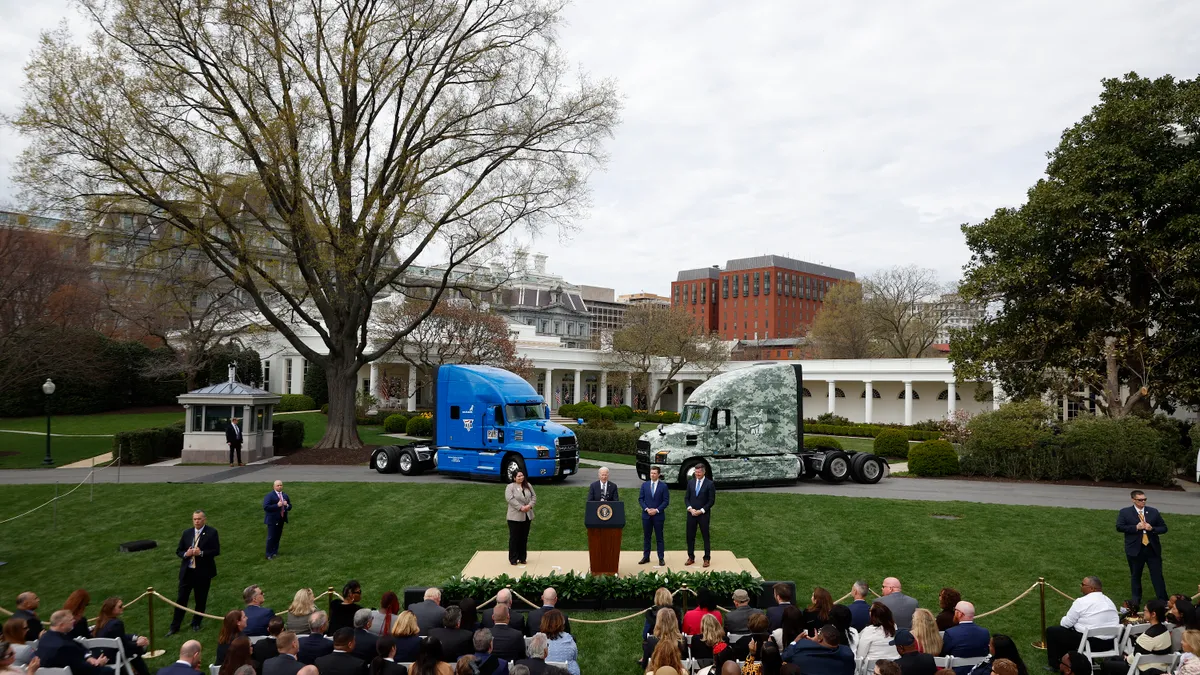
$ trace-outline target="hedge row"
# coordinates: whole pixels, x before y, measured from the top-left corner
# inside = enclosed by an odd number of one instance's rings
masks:
[[[426,438],[432,436],[433,428],[433,418],[418,415],[407,420],[405,430],[405,434],[409,436]]]
[[[305,431],[304,421],[296,420],[283,420],[275,419],[273,423],[274,435],[274,450],[290,451],[302,448]]]
[[[927,477],[935,477],[956,475],[960,474],[960,463],[958,455],[951,443],[944,440],[929,440],[916,445],[908,451],[908,471],[918,476]]]
[[[823,435],[842,436],[876,437],[884,431],[898,431],[905,434],[907,440],[914,441],[935,440],[943,437],[943,433],[939,431],[927,431],[901,427],[899,428],[877,425],[867,425],[863,424],[850,426],[813,423],[804,425],[806,435],[810,433]]]
[[[151,464],[165,458],[180,457],[184,442],[184,423],[180,422],[169,426],[119,432],[114,435],[112,449],[114,459],[119,457],[122,464],[143,465]]]
[[[317,410],[318,406],[312,397],[302,394],[282,394],[280,403],[275,408],[275,412],[293,412]]]
[[[580,451],[609,453],[629,455],[636,455],[636,442],[643,432],[639,430],[611,430],[591,429],[585,427],[574,429]]]

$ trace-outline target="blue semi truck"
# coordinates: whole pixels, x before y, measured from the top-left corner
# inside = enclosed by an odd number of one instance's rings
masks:
[[[370,466],[381,473],[399,472],[408,476],[434,470],[445,475],[492,478],[510,482],[519,470],[531,479],[561,480],[578,472],[578,449],[575,435],[570,429],[549,420],[549,410],[544,400],[528,382],[514,373],[490,366],[464,365],[444,365],[437,368],[435,378],[433,441],[402,446],[387,446],[376,449],[371,455]]]

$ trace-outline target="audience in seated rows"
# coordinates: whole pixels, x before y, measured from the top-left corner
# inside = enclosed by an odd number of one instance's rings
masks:
[[[714,654],[714,665],[719,668],[725,661],[744,661],[751,652],[751,644],[758,650],[769,641],[770,632],[768,630],[769,622],[765,614],[751,614],[747,620],[748,633],[730,644],[728,648]],[[761,662],[761,656],[760,651],[754,651],[754,657]]]
[[[989,654],[990,634],[987,629],[974,623],[975,608],[971,602],[961,601],[955,607],[955,625],[945,631],[943,638],[942,656],[952,656],[958,658],[974,658],[985,657]],[[974,666],[954,666],[954,670],[959,675],[967,675]]]
[[[679,643],[667,640],[656,643],[650,656],[646,671],[648,673],[656,673],[663,668],[673,668],[679,673],[684,673]]]
[[[666,587],[660,587],[655,592],[653,606],[645,612],[645,616],[643,630],[643,635],[648,635],[652,633],[656,624],[659,611],[665,608],[672,609],[678,619],[678,627],[682,628],[682,613],[674,606],[671,592]]]
[[[352,654],[355,647],[355,632],[353,628],[343,627],[333,633],[333,650],[328,654],[316,659],[314,664],[321,675],[366,675],[366,662]]]
[[[376,655],[371,662],[369,668],[369,675],[406,675],[408,671],[407,667],[397,662],[397,646],[396,639],[390,635],[383,635],[376,641]]]
[[[715,659],[715,655],[728,647],[726,640],[726,634],[720,622],[712,614],[707,614],[702,618],[699,634],[692,635],[689,645],[689,651],[691,658],[702,660],[710,660]]]
[[[378,609],[373,611],[371,617],[371,631],[378,636],[393,634],[392,630],[394,622],[401,609],[400,604],[400,599],[394,591],[386,591],[380,599],[380,605]]]
[[[551,610],[557,609],[557,604],[558,598],[556,590],[552,587],[548,587],[543,592],[541,597],[542,601],[542,606],[529,612],[527,618],[525,629],[525,635],[531,636],[541,631],[542,617]],[[561,610],[557,610],[562,613],[565,624],[564,632],[571,633],[569,617]]]
[[[810,638],[806,633],[802,633],[789,644],[785,645],[780,657],[784,663],[797,667],[804,675],[853,675],[855,668],[855,656],[848,646],[841,644],[837,630],[831,623],[818,628],[815,638]]]
[[[857,644],[858,635],[858,631],[852,626],[853,618],[850,608],[844,605],[834,605],[830,611],[830,622],[838,632],[839,636],[839,643],[848,646],[853,652]]]
[[[40,661],[35,656],[30,663],[24,668],[15,665],[16,653],[13,646],[6,641],[0,640],[0,675],[35,675],[40,666]]]
[[[328,615],[323,611],[315,611],[309,616],[308,623],[311,629],[310,633],[299,638],[298,660],[304,665],[313,665],[317,659],[333,652],[333,643],[325,634],[328,623]]]
[[[342,590],[342,599],[336,598],[330,601],[329,620],[326,633],[330,635],[343,628],[353,628],[353,622],[355,614],[362,607],[358,604],[362,596],[362,587],[358,581],[353,579],[346,582]]]
[[[802,623],[806,632],[811,636],[815,635],[815,632],[823,626],[830,623],[830,612],[833,606],[833,600],[830,592],[822,587],[815,587],[812,593],[809,606],[802,612]]]
[[[523,631],[513,626],[509,613],[510,609],[508,605],[502,604],[496,604],[492,616],[495,622],[489,629],[492,635],[492,653],[497,657],[509,661],[514,661],[525,657],[525,637]]]
[[[249,636],[263,636],[268,635],[268,626],[271,619],[276,617],[272,609],[262,606],[266,598],[261,587],[257,585],[252,585],[245,588],[243,592],[243,599],[246,604],[244,610],[247,621],[243,632]]]
[[[939,594],[939,606],[941,610],[936,618],[936,622],[937,630],[943,632],[957,623],[955,619],[955,609],[957,605],[962,599],[961,593],[954,588],[944,587]]]
[[[196,675],[197,671],[203,668],[201,642],[194,640],[188,640],[181,645],[178,660],[173,663],[158,670],[156,675]]]
[[[1078,648],[1085,629],[1119,625],[1120,619],[1114,602],[1103,594],[1101,580],[1095,576],[1090,576],[1083,579],[1080,585],[1082,596],[1074,600],[1068,612],[1062,619],[1059,626],[1051,626],[1046,629],[1046,641],[1048,665],[1052,668],[1059,668],[1065,663],[1063,655]],[[1093,649],[1098,650],[1110,649],[1113,645],[1113,639],[1090,637],[1089,641]]]
[[[127,633],[121,616],[124,612],[124,604],[121,598],[113,596],[108,598],[103,602],[95,623],[94,632],[95,637],[121,640],[125,656],[137,675],[149,675],[148,667],[143,659],[145,648],[149,643],[148,637]],[[101,651],[111,661],[115,660],[117,655],[115,648]]]
[[[772,631],[771,635],[781,652],[784,645],[788,644],[804,631],[803,612],[798,607],[789,604],[784,607],[781,616],[781,625]]]
[[[547,660],[558,663],[565,662],[571,675],[580,675],[580,669],[578,663],[578,647],[572,635],[566,631],[565,617],[558,609],[552,609],[542,617],[540,633],[545,635],[548,641],[547,654]]]
[[[549,642],[545,633],[538,632],[532,637],[527,646],[527,657],[515,663],[514,666],[524,666],[531,675],[567,675],[567,671],[558,666],[547,664],[548,646]]]
[[[1012,664],[1014,671],[1013,675],[1030,675],[1015,643],[1011,637],[1001,634],[993,634],[989,643],[989,657],[970,671],[970,675],[1005,675],[996,671],[997,664],[1002,661],[1007,661]]]
[[[895,662],[899,667],[901,675],[934,675],[938,670],[933,653],[923,652],[919,649],[918,640],[911,630],[897,629],[896,634],[892,641],[899,655]]]
[[[461,615],[459,628],[474,633],[479,627],[477,606],[478,604],[474,598],[468,597],[462,599],[458,605]]]
[[[90,594],[84,589],[77,589],[70,594],[64,604],[63,609],[71,612],[74,620],[73,629],[67,634],[73,638],[92,638],[92,631],[88,624],[86,613],[87,608],[90,603]]]
[[[658,610],[656,621],[651,635],[646,638],[643,647],[643,657],[640,664],[647,667],[660,641],[676,645],[676,650],[682,658],[687,658],[686,646],[683,636],[679,629],[679,625],[674,608],[664,607]]]
[[[1100,664],[1101,675],[1122,675],[1129,671],[1130,663],[1136,654],[1145,654],[1159,656],[1165,656],[1173,653],[1173,648],[1171,634],[1165,625],[1167,608],[1167,601],[1155,599],[1146,603],[1142,617],[1144,621],[1150,625],[1148,629],[1132,641],[1132,654],[1105,659]],[[1145,675],[1159,675],[1167,670],[1162,664],[1139,664],[1139,672]]]
[[[259,671],[260,675],[297,675],[304,666],[298,659],[299,645],[297,635],[290,631],[281,631],[275,639],[276,647],[276,654],[264,661]]]
[[[410,604],[407,609],[415,615],[419,626],[419,634],[427,635],[428,631],[443,624],[445,609],[440,606],[441,598],[440,588],[433,587],[426,589],[422,601]]]
[[[859,635],[855,653],[856,657],[871,660],[895,660],[899,655],[891,641],[895,636],[897,628],[890,608],[880,601],[876,601],[871,606],[869,614],[869,624]]]
[[[232,642],[228,644],[219,668],[219,675],[235,675],[236,671],[243,666],[255,666],[252,651],[252,645],[249,638],[245,636],[238,636]],[[255,672],[261,674],[256,667]]]
[[[720,622],[724,621],[721,613],[716,609],[717,603],[716,596],[707,589],[702,588],[697,595],[697,606],[683,614],[682,631],[686,636],[698,635],[701,631],[701,622],[704,616],[712,616]]]
[[[414,661],[420,649],[421,637],[416,615],[406,609],[396,617],[390,632],[396,643],[396,660],[403,662],[409,662]]]
[[[513,610],[511,590],[502,589],[497,593],[494,605],[484,610],[480,622],[481,627],[492,629],[498,623],[504,624],[518,631],[524,636],[526,627],[524,615]],[[506,620],[500,621],[496,620],[496,611],[501,607],[507,608]]]
[[[724,628],[729,634],[742,635],[750,632],[747,620],[753,614],[765,614],[763,611],[749,606],[749,593],[743,589],[736,589],[732,595],[732,602],[735,607],[724,616]]]
[[[851,589],[852,601],[848,606],[852,615],[852,621],[851,626],[860,633],[869,623],[869,612],[871,603],[866,600],[869,589],[867,583],[863,580],[856,580],[852,585]]]
[[[887,577],[882,584],[882,596],[875,601],[888,607],[896,627],[911,630],[912,615],[919,605],[917,600],[903,593],[900,580],[895,577]]]
[[[360,608],[354,615],[354,647],[351,651],[352,655],[366,663],[370,662],[376,654],[375,646],[378,636],[370,630],[372,623],[372,610],[365,608]]]
[[[27,641],[27,627],[26,620],[15,616],[9,618],[3,625],[3,640],[14,649],[14,666],[23,667],[33,658],[35,645],[31,641]]]
[[[75,619],[70,610],[57,610],[50,616],[49,629],[44,632],[39,639],[36,654],[42,668],[56,668],[69,667],[73,675],[112,675],[112,669],[107,667],[108,659],[102,655],[95,657],[89,656],[86,649],[70,635],[75,626]]]
[[[475,650],[474,657],[479,675],[507,675],[509,669],[506,661],[493,653],[493,635],[490,629],[480,628],[473,634],[473,643]]]
[[[24,619],[26,626],[25,643],[37,641],[44,631],[44,627],[38,616],[37,611],[40,604],[40,599],[38,595],[30,590],[17,595],[16,609],[13,613],[11,619]]]
[[[1183,633],[1181,641],[1181,646],[1183,650],[1182,659],[1182,663],[1174,675],[1200,675],[1200,630],[1192,629],[1188,629]]]
[[[295,592],[293,602],[289,605],[285,619],[285,629],[298,635],[308,634],[314,632],[310,620],[313,613],[317,611],[315,597],[311,588],[302,588]]]
[[[267,636],[252,643],[251,650],[256,670],[261,674],[263,670],[263,665],[266,661],[279,655],[278,644],[278,637],[284,630],[285,623],[283,617],[275,616],[268,623]]]
[[[782,627],[783,613],[787,608],[792,606],[793,595],[793,591],[790,585],[783,583],[776,583],[773,588],[773,593],[776,604],[777,605],[767,608],[766,612],[769,622],[769,629],[773,631]]]
[[[232,642],[239,637],[245,637],[244,630],[247,624],[246,614],[241,610],[231,610],[224,617],[218,637],[218,643],[213,661],[213,665],[222,665]]]
[[[443,620],[443,626],[433,628],[428,632],[428,636],[438,639],[442,646],[444,657],[448,662],[455,663],[464,656],[473,653],[474,649],[472,640],[473,636],[473,631],[465,629],[462,624],[462,611],[459,605],[446,608]]]
[[[916,641],[917,650],[922,653],[937,656],[941,655],[943,648],[943,639],[934,616],[930,610],[923,608],[919,608],[914,611],[911,631]]]

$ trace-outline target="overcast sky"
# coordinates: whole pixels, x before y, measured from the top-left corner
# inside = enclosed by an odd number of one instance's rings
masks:
[[[759,254],[779,254],[847,269],[861,275],[899,263],[934,267],[945,282],[955,280],[969,257],[958,225],[985,217],[998,207],[1019,204],[1045,167],[1045,153],[1097,100],[1101,79],[1134,71],[1146,76],[1195,77],[1200,67],[1200,3],[1157,0],[1116,0],[967,2],[934,0],[818,2],[806,0],[576,0],[560,38],[569,55],[593,76],[615,78],[624,100],[623,122],[608,146],[612,161],[592,179],[594,208],[566,241],[549,232],[533,248],[549,255],[548,269],[575,283],[614,287],[620,293],[643,291],[666,294],[677,271]],[[38,35],[72,13],[67,0],[0,0],[0,111],[11,112],[21,97],[22,67]],[[22,142],[7,130],[0,132],[0,198],[10,196],[9,171]]]

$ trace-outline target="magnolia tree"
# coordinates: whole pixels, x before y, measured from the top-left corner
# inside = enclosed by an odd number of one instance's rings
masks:
[[[594,82],[570,68],[555,38],[563,4],[555,0],[409,0],[401,2],[267,0],[78,0],[94,31],[83,43],[64,30],[43,35],[26,68],[25,99],[13,121],[29,142],[17,173],[31,207],[95,221],[100,214],[133,211],[174,230],[180,243],[197,251],[251,300],[264,319],[308,361],[326,372],[329,389],[329,426],[318,447],[362,447],[355,426],[355,379],[360,368],[386,353],[427,318],[466,262],[482,260],[513,229],[565,225],[585,202],[587,174],[603,159],[601,144],[617,123],[618,98],[612,84]],[[396,291],[427,291],[428,307],[381,344],[368,340],[374,299]],[[296,326],[316,336],[315,346],[301,339]],[[417,269],[418,259],[438,262],[437,268]]]

